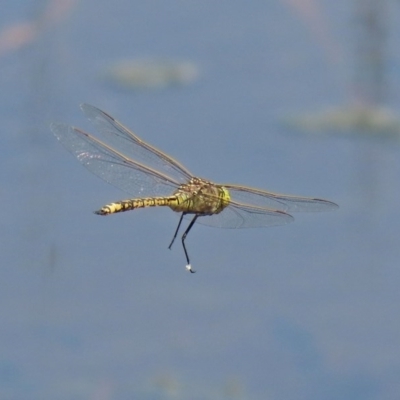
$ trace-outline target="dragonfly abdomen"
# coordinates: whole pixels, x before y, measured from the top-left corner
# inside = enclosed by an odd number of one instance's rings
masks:
[[[176,202],[176,197],[155,197],[151,198],[139,198],[123,200],[105,205],[99,210],[95,211],[95,214],[101,215],[105,215],[132,210],[139,208],[143,208],[161,206],[170,206]]]

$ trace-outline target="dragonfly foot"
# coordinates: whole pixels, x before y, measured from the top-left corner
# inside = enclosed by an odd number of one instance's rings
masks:
[[[186,264],[186,269],[192,273],[193,273],[197,272],[193,270],[190,264],[188,264],[187,266]]]

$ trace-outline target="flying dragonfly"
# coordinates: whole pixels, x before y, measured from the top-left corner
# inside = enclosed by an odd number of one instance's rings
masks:
[[[51,123],[51,130],[62,144],[89,170],[104,180],[135,197],[105,205],[94,213],[102,216],[147,207],[166,206],[181,215],[169,247],[171,248],[177,236],[184,217],[192,218],[183,234],[181,240],[187,264],[186,269],[193,273],[185,241],[188,234],[195,222],[210,226],[224,228],[248,228],[281,225],[291,222],[294,218],[288,213],[293,212],[329,211],[338,207],[335,203],[321,199],[293,196],[274,193],[250,187],[232,184],[219,184],[194,176],[179,162],[141,139],[107,113],[91,105],[82,104],[81,109],[98,130],[99,138],[91,135],[78,128],[68,125],[56,123]]]

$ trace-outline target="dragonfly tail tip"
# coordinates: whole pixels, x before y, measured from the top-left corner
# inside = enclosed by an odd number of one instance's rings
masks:
[[[109,214],[102,209],[94,211],[93,212],[94,214],[99,215],[105,215]]]

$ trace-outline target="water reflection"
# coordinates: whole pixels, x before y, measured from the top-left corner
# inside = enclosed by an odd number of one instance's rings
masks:
[[[44,7],[41,7],[36,18],[22,22],[15,22],[4,28],[0,32],[0,57],[5,56],[7,53],[18,50],[37,41],[44,32],[51,27],[57,24],[68,16],[79,0],[48,0]]]
[[[387,0],[353,0],[353,41],[355,41],[352,79],[350,87],[349,104],[342,106],[334,107],[314,113],[290,116],[284,119],[285,123],[293,128],[318,134],[330,133],[353,134],[365,134],[377,136],[382,135],[397,137],[400,132],[400,119],[398,113],[388,107],[386,103],[388,99],[387,92],[388,87],[386,66],[388,59],[386,50],[387,44],[389,12]],[[322,16],[318,15],[318,20],[322,22]],[[329,48],[333,47],[325,45]]]

